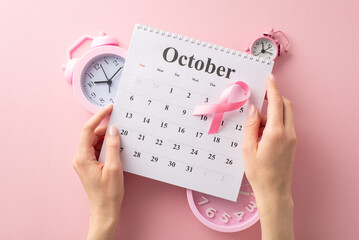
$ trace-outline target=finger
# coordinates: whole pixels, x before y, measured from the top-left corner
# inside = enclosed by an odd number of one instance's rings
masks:
[[[108,106],[104,108],[99,111],[94,115],[84,124],[84,128],[91,131],[92,132],[96,129],[103,119],[109,115],[112,111],[113,107],[113,105],[108,105]]]
[[[294,129],[294,114],[292,104],[287,98],[283,97],[284,109],[284,124],[285,128],[290,130],[293,129]]]
[[[109,115],[111,112],[113,107],[114,106],[110,105],[99,111],[86,122],[83,126],[80,138],[80,142],[79,147],[82,148],[87,149],[85,148],[93,147],[92,146],[94,139],[94,131],[105,117]]]
[[[255,154],[257,150],[258,142],[258,136],[259,132],[260,120],[259,114],[255,106],[251,105],[249,109],[249,111],[245,125],[244,131],[244,135],[242,147],[243,153],[245,155],[249,154],[250,155]]]
[[[267,114],[268,118],[267,123],[270,125],[283,125],[283,100],[278,90],[276,85],[274,76],[271,73],[268,77],[266,82],[267,86],[267,93],[268,103]]]
[[[101,137],[105,135],[108,125],[103,125],[99,126],[95,129],[94,134],[99,137]]]
[[[110,174],[113,172],[117,173],[122,170],[122,164],[121,164],[119,152],[120,152],[120,142],[119,133],[116,127],[115,126],[111,126],[107,134],[105,141],[105,155],[104,174],[106,175]]]
[[[95,149],[97,149],[97,146],[100,141],[101,143],[101,140],[103,140],[105,134],[107,129],[107,125],[101,125],[103,126],[99,126],[95,129],[94,133],[94,137],[92,146],[95,146]]]
[[[107,125],[102,125],[100,126],[99,126],[95,129],[94,134],[93,142],[92,146],[95,146],[95,150],[98,143],[101,139],[102,137],[102,140],[105,134],[107,129]]]

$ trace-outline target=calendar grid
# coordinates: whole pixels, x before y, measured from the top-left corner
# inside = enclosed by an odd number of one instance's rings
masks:
[[[141,94],[129,91],[126,91],[126,92],[134,95],[143,97],[144,98],[151,99],[152,101],[152,99],[166,104],[168,103],[164,101],[157,98],[145,96]],[[183,109],[190,110],[190,112],[192,112],[195,110],[192,108],[185,107],[175,104],[171,103],[171,105],[176,106]],[[245,123],[242,123],[228,119],[228,118],[223,117],[223,119],[229,122],[231,122],[237,124],[242,124],[242,125]]]
[[[142,116],[148,116],[146,115],[141,113],[125,108],[120,108],[125,111],[135,113]],[[151,116],[151,118],[166,122],[171,123],[180,127],[177,123],[166,120]],[[203,149],[196,147],[198,149],[205,150],[203,151],[214,153],[217,155],[219,155],[223,156],[225,155],[215,153],[215,152],[204,149]],[[222,137],[221,135],[217,135],[215,136],[220,136],[221,138],[226,139],[232,141],[238,141],[238,140],[225,137]],[[202,131],[201,129],[197,129],[182,125],[183,127],[197,131]],[[190,146],[188,145],[183,143],[184,146]],[[231,158],[228,156],[224,156],[229,158]],[[151,135],[147,133],[147,134],[151,136]],[[232,160],[236,160],[238,159],[234,159]],[[173,142],[174,141],[170,140],[171,141]],[[136,131],[135,129],[134,131]],[[177,143],[179,143],[178,141]],[[181,142],[180,144],[182,144]]]
[[[211,151],[197,147],[195,148],[197,149],[206,152],[214,154],[217,156],[221,156],[225,158],[230,158],[235,161],[239,161],[238,159],[223,155],[224,154],[218,154],[217,152]],[[130,130],[134,132],[140,133],[153,137],[157,138],[159,136],[155,136],[151,134],[150,134],[147,132],[140,132],[134,129],[126,127],[123,127],[123,129],[128,130]],[[180,142],[176,141],[176,142],[170,139],[161,137],[162,139],[167,141],[170,142],[179,144],[184,146],[191,147],[193,146]],[[142,114],[138,113],[137,114],[144,116],[146,116]],[[126,110],[126,111],[128,110],[124,109],[122,110]],[[132,112],[134,112],[133,110]]]
[[[235,177],[232,175],[228,174],[211,169],[200,166],[190,163],[179,160],[174,159],[157,154],[152,153],[147,151],[140,150],[129,146],[124,145],[120,145],[124,148],[125,151],[125,148],[128,148],[149,154],[150,155],[154,155],[160,157],[164,159],[171,160],[176,162],[180,162],[186,165],[190,165],[197,168],[202,169],[206,171],[216,172],[217,173],[223,176],[230,177]]]
[[[144,98],[151,99],[153,99],[157,101],[162,102],[166,104],[168,103],[160,99],[143,95],[136,92],[128,91],[128,90],[125,92],[135,95],[140,96]],[[173,105],[183,109],[190,110],[192,112],[195,110],[192,108],[182,106],[172,103],[170,104]],[[245,123],[239,123],[241,122],[234,121],[228,118],[223,117],[223,119],[229,122],[231,122],[237,124],[241,124],[243,125]],[[208,97],[208,95],[199,94],[198,92],[199,95],[206,97]],[[148,81],[156,82],[156,80],[150,80]],[[161,84],[165,85],[167,84],[165,84],[161,82]],[[185,89],[183,90],[190,91],[186,89]],[[192,89],[191,92],[193,92]]]
[[[218,133],[215,133],[217,134],[212,136],[219,136],[219,137],[233,141],[238,141],[238,139],[229,138],[229,137],[222,135]],[[156,117],[151,116],[151,118],[154,118],[163,121],[171,123],[180,126],[176,123],[168,120],[167,119],[163,119]],[[126,108],[121,107],[123,108],[121,109],[131,112],[144,116],[146,116],[146,115]],[[198,129],[191,127],[187,125],[182,125],[182,127],[187,127],[185,128],[192,129],[198,131],[203,131],[202,129]],[[136,95],[136,96],[140,96],[146,98],[148,98],[147,97],[137,94]],[[158,101],[160,101],[159,100],[152,98],[151,99]],[[127,93],[134,94],[133,92],[129,92]],[[237,122],[231,121],[234,122],[235,124],[239,124]],[[165,101],[164,103],[166,103]],[[172,105],[174,105],[173,103]]]

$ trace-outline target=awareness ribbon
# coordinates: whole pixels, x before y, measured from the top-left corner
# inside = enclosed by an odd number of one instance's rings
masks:
[[[232,111],[237,109],[244,105],[250,96],[250,90],[249,86],[245,83],[241,81],[236,82],[231,84],[226,87],[221,94],[219,101],[219,103],[215,104],[210,104],[200,105],[196,106],[194,110],[193,115],[206,115],[210,114],[214,115],[212,121],[210,128],[208,133],[210,134],[218,132],[223,116],[224,112]],[[235,86],[241,87],[244,91],[244,97],[240,101],[228,103],[229,98],[232,91]]]

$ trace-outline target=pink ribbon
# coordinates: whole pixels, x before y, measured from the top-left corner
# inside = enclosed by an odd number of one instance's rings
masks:
[[[224,112],[232,111],[237,109],[244,105],[250,96],[250,89],[247,84],[241,81],[236,82],[231,84],[225,88],[221,94],[218,104],[212,104],[200,105],[196,106],[194,110],[193,115],[206,115],[210,114],[214,115],[210,128],[208,133],[210,134],[218,132],[223,116]],[[240,86],[243,90],[244,95],[240,101],[228,103],[229,98],[234,87]]]

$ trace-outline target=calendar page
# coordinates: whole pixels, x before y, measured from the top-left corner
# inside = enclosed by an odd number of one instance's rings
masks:
[[[136,25],[132,37],[109,125],[115,125],[119,131],[121,142],[120,154],[124,171],[226,199],[236,202],[244,172],[241,149],[244,126],[249,104],[254,104],[260,111],[266,91],[265,84],[266,76],[272,71],[273,62],[239,52],[142,25]],[[250,87],[251,96],[245,105],[236,110],[229,112],[225,112],[218,132],[214,134],[208,134],[213,115],[192,116],[195,106],[203,104],[216,104],[223,90],[230,84],[238,81],[243,81]],[[104,147],[99,158],[102,163],[105,158]],[[235,101],[235,93],[230,98]]]

